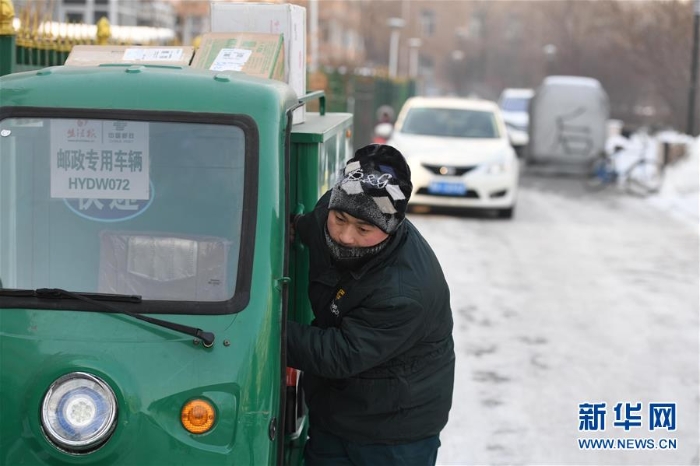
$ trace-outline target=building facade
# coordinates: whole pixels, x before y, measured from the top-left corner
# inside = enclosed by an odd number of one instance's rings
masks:
[[[431,0],[405,0],[387,1],[365,0],[290,0],[295,4],[305,7],[307,12],[307,61],[310,71],[327,68],[388,76],[391,60],[395,68],[393,75],[400,79],[417,79],[419,93],[431,95],[444,94],[494,96],[493,88],[498,87],[498,76],[487,76],[486,69],[493,69],[492,42],[495,35],[509,34],[513,43],[518,42],[521,29],[513,15],[494,14],[498,2],[478,2]],[[54,0],[53,12],[43,11],[51,3],[35,0],[14,0],[18,14],[25,7],[41,10],[40,17],[62,22],[94,24],[104,16],[115,26],[144,26],[173,29],[180,44],[195,45],[199,37],[210,30],[210,1],[204,0]],[[276,3],[286,3],[280,0],[267,0]],[[500,56],[508,56],[507,48]]]
[[[40,19],[68,23],[96,24],[102,17],[107,18],[111,24],[121,26],[147,26],[171,29],[175,27],[176,17],[172,2],[165,0],[58,0],[54,2],[40,2],[36,0],[13,0],[18,17],[21,11],[28,9],[33,13],[37,13]],[[53,4],[53,11],[49,10]]]

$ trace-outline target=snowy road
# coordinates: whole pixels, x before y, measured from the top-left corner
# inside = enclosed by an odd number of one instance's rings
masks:
[[[457,360],[454,401],[449,424],[442,433],[439,465],[568,464],[686,465],[699,463],[699,282],[698,226],[678,220],[640,200],[611,192],[591,194],[583,191],[580,180],[526,177],[522,181],[516,218],[512,221],[496,220],[484,216],[409,215],[438,254],[451,288]],[[598,428],[580,431],[582,403],[604,404]],[[675,403],[675,430],[670,430],[670,418],[650,414],[651,403]],[[578,439],[614,439],[615,449],[579,449]],[[617,427],[615,421],[638,420],[641,426]],[[630,449],[636,438],[655,449]],[[676,449],[658,449],[670,443],[666,439],[675,440]],[[613,408],[622,402],[619,418]],[[629,404],[633,409],[627,417],[624,408]]]

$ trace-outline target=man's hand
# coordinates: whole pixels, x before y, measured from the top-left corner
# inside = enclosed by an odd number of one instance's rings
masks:
[[[291,245],[295,242],[295,237],[296,223],[299,217],[301,217],[301,214],[294,214],[290,216],[289,231],[289,239]]]

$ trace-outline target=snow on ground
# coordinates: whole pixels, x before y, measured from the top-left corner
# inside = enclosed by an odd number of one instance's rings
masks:
[[[435,215],[410,217],[435,249],[451,286],[458,358],[453,407],[447,428],[442,432],[439,465],[655,465],[700,463],[698,408],[700,404],[698,349],[699,310],[698,203],[700,178],[698,163],[699,140],[672,134],[656,136],[688,144],[687,155],[667,168],[660,193],[642,200],[620,192],[586,193],[572,180],[528,179],[519,197],[518,212],[513,222]],[[621,430],[609,426],[605,433],[577,432],[578,403],[608,401],[608,423],[612,423],[615,402],[677,402],[679,428],[675,431]],[[673,438],[679,442],[678,450],[582,450],[576,447],[576,438],[650,439]],[[576,185],[581,191],[565,191]]]

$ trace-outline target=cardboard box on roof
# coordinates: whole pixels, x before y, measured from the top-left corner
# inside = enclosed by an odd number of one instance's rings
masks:
[[[65,63],[68,66],[94,66],[102,64],[148,64],[165,65],[188,66],[194,53],[194,47],[190,46],[124,46],[76,45],[72,49]]]
[[[238,32],[281,33],[284,38],[285,60],[285,80],[296,93],[299,98],[307,94],[306,79],[306,9],[298,5],[283,3],[276,4],[270,3],[240,2],[235,3],[218,1],[210,3],[211,32]],[[294,110],[293,123],[302,123],[305,119],[305,106]]]
[[[237,33],[208,33],[203,35],[200,46],[196,53],[191,66],[195,68],[206,69],[214,71],[239,71],[248,75],[284,81],[284,57],[283,38],[281,34]]]

